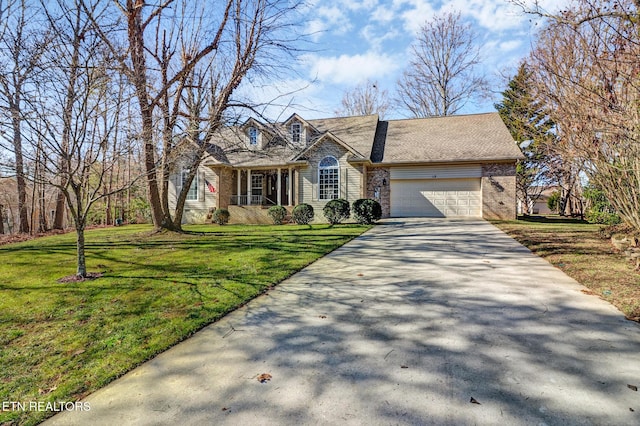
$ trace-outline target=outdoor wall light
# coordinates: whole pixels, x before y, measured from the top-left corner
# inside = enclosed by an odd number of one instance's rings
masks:
[[[382,182],[382,185],[385,186],[387,185],[387,181],[385,177]]]

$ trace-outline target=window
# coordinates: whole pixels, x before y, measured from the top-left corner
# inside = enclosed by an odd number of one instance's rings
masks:
[[[336,158],[329,156],[322,159],[319,164],[319,199],[324,200],[330,200],[339,198],[339,164]]]
[[[186,201],[198,201],[198,194],[199,180],[198,173],[196,173],[190,187],[186,197]],[[183,188],[186,183],[189,172],[189,169],[183,169],[181,176],[181,184]]]
[[[258,196],[262,195],[263,181],[263,175],[259,174],[252,174],[251,177],[251,192],[253,196]]]
[[[297,122],[296,122],[292,124],[291,125],[291,132],[292,142],[294,143],[298,143],[301,141],[301,137],[302,129],[301,123]]]
[[[249,142],[251,146],[257,146],[258,140],[258,130],[254,127],[250,127],[248,130]]]

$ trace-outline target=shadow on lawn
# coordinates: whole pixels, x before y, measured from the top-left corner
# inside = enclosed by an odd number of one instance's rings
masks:
[[[555,216],[518,216],[518,221],[537,223],[558,224],[590,224],[585,220],[571,217]]]

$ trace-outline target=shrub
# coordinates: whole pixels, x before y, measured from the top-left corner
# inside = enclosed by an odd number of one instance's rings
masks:
[[[278,225],[282,224],[287,214],[287,210],[282,206],[280,205],[276,205],[269,208],[267,214],[268,212],[269,217],[273,220],[274,224]]]
[[[557,213],[560,206],[560,197],[561,195],[559,191],[554,191],[549,197],[547,201],[547,205],[550,210]]]
[[[585,214],[585,218],[589,223],[609,225],[616,225],[622,222],[621,218],[618,214],[610,212],[604,211],[600,211],[595,208],[589,208]]]
[[[382,211],[380,203],[372,199],[359,199],[354,201],[352,205],[352,209],[353,215],[357,222],[361,224],[372,224],[378,220],[382,217]]]
[[[585,218],[588,222],[607,225],[615,225],[621,223],[622,221],[619,215],[618,215],[608,199],[600,188],[594,185],[587,185],[583,191],[584,197],[586,198],[588,207],[585,214]]]
[[[229,222],[230,214],[228,210],[226,209],[217,209],[213,214],[213,222],[219,225],[224,225],[228,223]]]
[[[344,220],[350,217],[350,207],[349,202],[343,199],[335,199],[330,201],[325,205],[323,209],[323,213],[325,217],[331,225],[338,224]]]
[[[306,203],[302,203],[294,207],[292,214],[292,219],[296,224],[303,225],[309,224],[313,220],[314,216],[314,210],[312,206]]]

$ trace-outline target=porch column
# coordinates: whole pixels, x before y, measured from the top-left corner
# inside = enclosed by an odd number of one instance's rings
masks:
[[[291,206],[293,205],[292,197],[293,187],[293,176],[292,169],[290,166],[288,170],[289,175],[288,182],[288,205]]]
[[[277,171],[277,205],[282,205],[281,188],[281,168],[278,168]]]
[[[239,205],[241,205],[241,175],[242,171],[243,170],[239,169],[237,171],[237,200],[236,204]]]
[[[252,198],[251,189],[251,169],[247,169],[247,205],[251,205],[251,196]]]

